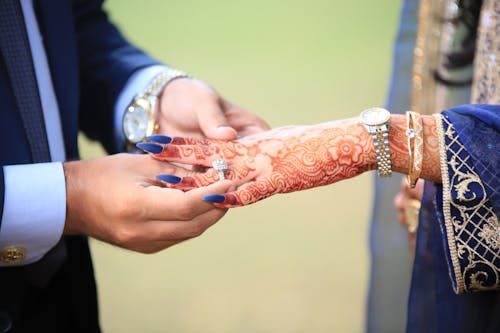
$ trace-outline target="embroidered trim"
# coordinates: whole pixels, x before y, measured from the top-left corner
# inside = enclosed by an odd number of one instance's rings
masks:
[[[446,235],[446,244],[449,244],[448,249],[450,253],[450,257],[452,264],[453,276],[449,276],[453,282],[453,288],[456,293],[462,293],[464,289],[464,285],[462,277],[460,273],[460,265],[458,261],[458,257],[455,246],[451,246],[450,241],[454,239],[454,234],[450,206],[451,199],[449,194],[451,193],[448,172],[446,151],[444,127],[443,126],[443,117],[439,114],[434,114],[436,121],[438,135],[440,156],[441,173],[443,193],[443,205],[442,203]]]
[[[475,170],[470,157],[455,131],[454,127],[445,116],[435,115],[437,123],[440,149],[443,195],[443,206],[444,224],[442,228],[445,238],[445,244],[450,263],[449,271],[455,293],[496,289],[500,288],[500,251],[499,253],[500,224],[486,193],[485,187]]]
[[[500,4],[499,0],[485,0],[482,7],[480,21],[478,29],[478,34],[474,64],[474,76],[471,103],[478,104],[500,104],[500,79],[498,73],[498,68],[500,60],[500,53],[498,47],[500,41],[500,37],[498,33],[499,17],[498,8]]]

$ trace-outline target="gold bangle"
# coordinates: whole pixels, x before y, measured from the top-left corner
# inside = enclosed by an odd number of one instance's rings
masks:
[[[422,170],[423,154],[423,123],[421,115],[419,113],[411,111],[406,111],[407,128],[406,131],[408,150],[409,162],[409,170],[406,179],[409,187],[414,188],[420,176]]]

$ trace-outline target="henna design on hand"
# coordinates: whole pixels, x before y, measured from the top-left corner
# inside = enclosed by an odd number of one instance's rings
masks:
[[[372,140],[363,127],[354,118],[312,126],[292,126],[279,128],[261,134],[227,142],[218,140],[179,138],[174,138],[170,144],[165,145],[161,153],[153,155],[157,159],[173,162],[196,164],[208,167],[213,159],[225,159],[231,167],[225,178],[233,180],[237,186],[247,184],[238,190],[225,194],[223,202],[217,203],[218,206],[227,207],[247,205],[277,193],[285,193],[324,185],[355,176],[364,171],[375,168],[376,160]],[[184,178],[179,183],[168,185],[172,187],[187,190],[200,186],[205,186],[218,180],[217,174],[210,168],[207,172]]]
[[[221,207],[230,207],[250,204],[274,194],[291,192],[324,185],[356,176],[365,171],[376,169],[377,163],[372,138],[354,118],[311,126],[287,126],[232,141],[186,138],[174,138],[170,144],[161,145],[161,153],[152,155],[155,159],[209,167],[214,159],[225,159],[231,167],[225,177],[234,181],[235,186],[245,186],[226,194],[213,196],[208,200]],[[424,160],[421,177],[440,182],[439,150],[435,120],[432,116],[423,116],[424,128]],[[394,171],[406,173],[408,169],[407,141],[404,133],[406,128],[404,115],[392,115],[389,136],[392,163]],[[184,191],[211,184],[219,180],[217,173],[211,168],[205,172],[183,177],[181,181],[167,186],[180,189]]]

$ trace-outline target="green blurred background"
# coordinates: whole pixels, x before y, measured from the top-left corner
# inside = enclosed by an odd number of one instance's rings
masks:
[[[365,174],[357,178],[327,187],[278,196],[251,206],[232,210],[217,224],[200,237],[153,255],[137,254],[95,241],[91,242],[99,293],[102,325],[105,332],[363,332],[369,268],[368,226],[372,197],[372,174]],[[105,4],[112,19],[132,41],[159,59],[210,83],[226,98],[262,116],[273,127],[291,124],[312,124],[339,118],[357,116],[362,108],[384,104],[390,70],[392,50],[400,4],[398,0],[308,0],[255,0],[251,1],[225,0],[139,1],[111,0]],[[100,148],[81,137],[81,147],[84,158],[103,154]]]

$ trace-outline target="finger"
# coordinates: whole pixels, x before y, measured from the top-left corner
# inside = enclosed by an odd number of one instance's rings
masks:
[[[407,227],[406,223],[405,208],[405,203],[408,199],[408,197],[406,193],[402,191],[401,191],[395,196],[394,201],[394,205],[397,210],[398,216],[398,220],[401,225],[406,228]]]
[[[204,138],[184,137],[175,137],[168,136],[161,134],[157,134],[146,137],[147,139],[154,143],[162,145],[168,144],[175,145],[209,145],[216,142],[224,142],[227,140],[220,140]]]
[[[146,254],[150,254],[155,253],[177,244],[184,240],[176,240],[174,241],[143,241],[131,243],[119,244],[114,244],[116,245],[133,251],[142,253]]]
[[[163,174],[156,176],[156,179],[164,183],[164,186],[185,191],[191,190],[195,188],[207,186],[221,180],[221,174],[213,168],[209,168],[203,172],[199,172],[190,171],[186,172],[182,171],[178,173]],[[238,187],[246,183],[254,178],[256,170],[243,163],[231,165],[229,169],[223,172],[224,179],[228,179],[233,181],[232,186]]]
[[[204,233],[207,229],[218,221],[227,213],[227,209],[215,208],[214,206],[211,210],[198,216],[190,221],[151,221],[138,225],[137,228],[130,230],[129,235],[118,245],[128,249],[144,253],[154,253],[162,250],[186,240],[197,237]]]
[[[178,242],[197,237],[204,233],[205,231],[219,220],[227,213],[227,209],[216,208],[212,206],[212,209],[204,213],[197,216],[189,221],[150,221],[143,225],[143,232],[152,241],[168,243],[174,241]]]
[[[202,160],[206,157],[220,154],[227,142],[220,140],[201,139],[177,137],[171,137],[159,134],[147,137],[151,142],[141,142],[136,144],[137,148],[142,150],[147,153],[154,155],[154,157],[159,160],[165,160],[182,159],[182,161],[187,158],[192,157],[196,160]]]
[[[140,212],[142,216],[145,216],[145,220],[154,220],[173,221],[171,220],[187,221],[191,220],[197,216],[213,209],[213,206],[202,201],[202,197],[211,193],[223,193],[228,191],[232,184],[231,181],[224,180],[207,186],[194,189],[188,192],[184,192],[174,189],[164,188],[151,186],[147,188],[143,195],[137,199],[137,208]]]
[[[399,211],[403,211],[404,209],[404,204],[406,197],[407,199],[407,194],[401,191],[394,197],[394,204],[395,208]]]
[[[198,117],[199,125],[202,131],[205,136],[212,139],[229,140],[233,140],[237,138],[237,131],[231,127],[224,113],[224,110],[218,102],[214,102],[210,101],[212,102],[206,104],[200,112],[198,112]]]
[[[413,190],[413,194],[411,197],[418,200],[421,200],[423,195],[425,181],[423,179],[419,179],[416,184],[415,188]]]
[[[230,124],[233,128],[237,130],[239,136],[246,136],[258,133],[269,130],[270,126],[261,118],[252,113],[249,112],[238,106],[234,105],[228,101],[223,99],[222,102],[222,107],[224,108],[226,116]]]
[[[399,212],[398,215],[398,220],[401,226],[405,228],[406,229],[408,228],[407,221],[406,223],[406,218],[404,212]]]
[[[266,198],[277,193],[277,190],[273,183],[266,179],[262,179],[250,183],[246,186],[238,190],[223,194],[211,194],[203,197],[204,201],[214,204],[214,206],[222,208],[230,208],[249,205]]]
[[[184,143],[174,143],[177,141],[175,137],[171,144],[164,145],[159,148],[160,145],[153,143],[141,144],[140,148],[151,153],[153,158],[162,161],[175,162],[184,164],[199,165],[207,167],[210,167],[213,161],[219,159],[233,159],[239,156],[236,152],[237,150],[236,146],[234,142],[201,142],[198,144],[189,145]],[[180,139],[184,142],[187,142],[183,139]]]
[[[156,176],[159,181],[164,182],[167,187],[172,188],[179,189],[184,191],[188,191],[197,188],[207,186],[216,182],[220,180],[218,173],[212,169],[205,172],[195,175],[181,177],[177,175],[169,174],[164,174]]]

